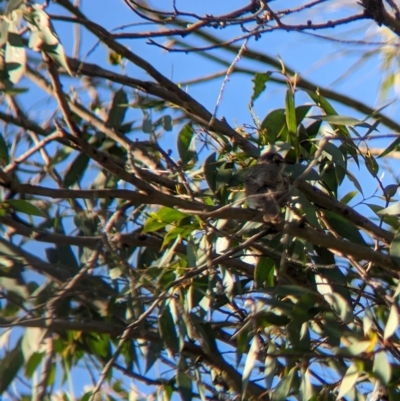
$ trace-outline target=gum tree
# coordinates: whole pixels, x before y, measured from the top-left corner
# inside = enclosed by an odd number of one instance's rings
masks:
[[[274,33],[303,33],[343,42],[340,26],[378,28],[379,38],[373,44],[365,32],[350,40],[376,47],[363,54],[364,59],[379,55],[385,60],[381,90],[384,95],[395,86],[397,37],[400,31],[400,13],[394,1],[329,2],[331,6],[351,6],[331,15],[324,1],[297,2],[288,9],[283,2],[253,0],[219,14],[191,9],[185,2],[164,4],[162,9],[142,1],[125,0],[125,9],[136,23],[109,32],[96,18],[98,2],[88,1],[88,14],[79,1],[62,0],[38,4],[23,0],[11,0],[2,4],[0,48],[1,63],[0,208],[0,295],[1,354],[0,389],[6,399],[134,399],[271,400],[365,400],[370,392],[375,399],[398,399],[399,362],[398,313],[400,250],[397,192],[399,171],[389,161],[397,155],[399,122],[383,109],[374,109],[356,95],[352,97],[306,80],[277,56],[262,51],[264,40]],[[247,207],[243,186],[245,176],[259,155],[272,147],[285,158],[285,170],[290,180],[290,202],[282,210],[282,225],[264,224],[261,212]],[[194,77],[190,83],[166,77],[161,65],[135,49],[135,41],[144,39],[153,50],[170,54],[185,53],[188,66],[196,56],[225,70]],[[239,74],[254,86],[247,100],[250,124],[219,115],[229,79]],[[187,88],[209,84],[218,79],[218,99],[212,104],[201,103]],[[260,116],[256,107],[272,87],[284,93],[282,101]],[[71,55],[62,47],[57,31],[67,25],[76,42]],[[107,49],[108,59],[102,62],[89,58],[97,46]],[[95,46],[84,48],[86,36],[95,39]],[[30,107],[38,97],[45,98],[34,110]],[[258,62],[243,67],[243,61]],[[139,73],[128,73],[133,65]]]

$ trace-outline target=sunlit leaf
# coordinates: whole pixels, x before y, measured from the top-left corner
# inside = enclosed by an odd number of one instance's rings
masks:
[[[342,380],[339,391],[339,393],[336,399],[339,400],[347,394],[350,390],[354,388],[354,386],[356,383],[359,376],[358,366],[354,363],[352,364],[351,364]]]
[[[285,109],[286,122],[289,132],[289,134],[293,140],[296,135],[297,129],[297,122],[295,109],[294,102],[294,96],[293,92],[290,88],[286,90]]]
[[[271,73],[269,72],[265,72],[267,73],[256,73],[253,78],[252,81],[254,83],[253,88],[253,93],[251,97],[251,105],[253,105],[254,101],[258,98],[265,89],[266,87],[266,83],[269,81]]]
[[[399,315],[398,308],[396,304],[393,304],[391,307],[388,319],[386,323],[385,329],[384,332],[384,339],[386,340],[392,336],[395,333],[399,326]]]
[[[28,201],[16,199],[11,199],[4,203],[14,209],[15,211],[27,214],[28,215],[44,217],[46,216],[45,212],[40,209],[33,204]]]
[[[323,121],[337,125],[352,126],[359,126],[367,128],[371,128],[371,125],[365,122],[352,117],[336,115],[329,115],[325,116],[321,115],[323,116],[308,116],[308,118]]]
[[[254,368],[260,348],[260,346],[259,341],[257,336],[255,336],[252,341],[246,360],[243,372],[242,379],[242,387],[243,397],[246,393],[246,389],[250,378],[250,376]]]
[[[391,365],[385,352],[386,351],[380,351],[375,354],[373,366],[373,372],[375,376],[379,379],[382,384],[387,385],[390,381],[392,374],[392,370]]]

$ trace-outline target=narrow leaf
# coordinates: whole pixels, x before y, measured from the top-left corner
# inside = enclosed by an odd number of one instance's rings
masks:
[[[385,351],[381,351],[377,353],[376,352],[374,359],[373,368],[373,372],[376,377],[380,380],[383,385],[387,385],[390,381],[392,374],[392,368]]]
[[[395,262],[396,264],[400,266],[400,233],[397,233],[391,243],[390,246],[389,252],[391,257]]]
[[[86,170],[90,160],[88,156],[84,153],[80,153],[72,162],[65,173],[63,185],[67,188],[70,187],[79,182]]]
[[[113,97],[110,110],[108,116],[107,123],[112,127],[118,129],[122,124],[124,120],[127,110],[128,100],[126,92],[122,88],[115,92]]]
[[[359,376],[359,372],[356,364],[354,363],[352,364],[351,364],[342,380],[340,388],[339,393],[336,399],[340,400],[352,389],[353,389],[356,383]]]
[[[15,199],[11,199],[6,202],[3,203],[7,205],[8,205],[18,212],[24,213],[28,215],[38,216],[42,217],[46,217],[46,214],[41,210],[37,207],[29,202],[24,200]]]
[[[189,124],[186,124],[181,130],[178,135],[177,142],[177,146],[179,155],[183,163],[186,164],[190,161],[195,158],[195,153],[194,148],[192,144],[194,133],[193,127]]]
[[[337,125],[350,126],[359,126],[367,128],[371,128],[371,125],[365,122],[352,117],[336,115],[322,115],[320,116],[309,116],[308,118],[326,122]]]
[[[293,91],[289,88],[286,92],[285,110],[286,112],[286,123],[291,137],[296,135],[297,127],[296,113],[294,103],[294,96]]]
[[[258,354],[260,350],[260,346],[258,338],[258,336],[254,336],[250,349],[247,356],[243,372],[242,379],[242,400],[244,400],[247,398],[245,396],[248,383],[256,361],[257,359]]]
[[[386,340],[392,336],[395,332],[399,326],[399,316],[398,309],[396,304],[392,304],[387,322],[385,327],[384,334],[384,339]]]
[[[266,87],[266,81],[267,83],[270,79],[271,72],[268,72],[264,73],[256,73],[252,81],[254,83],[253,88],[253,93],[251,97],[251,105],[253,105],[255,100],[259,97]]]

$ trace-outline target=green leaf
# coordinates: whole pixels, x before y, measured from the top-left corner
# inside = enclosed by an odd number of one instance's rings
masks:
[[[167,207],[162,207],[156,212],[150,215],[164,222],[168,223],[177,222],[185,218],[190,216],[189,214],[181,212],[181,211]]]
[[[336,115],[323,115],[319,116],[308,116],[308,118],[326,122],[331,123],[329,124],[348,126],[359,126],[367,128],[371,128],[371,125],[365,122],[352,117]]]
[[[286,401],[289,395],[295,375],[295,373],[297,369],[297,367],[293,367],[288,373],[288,374],[284,376],[284,378],[280,381],[275,390],[273,400],[276,401]]]
[[[266,87],[266,83],[270,80],[271,72],[268,72],[264,73],[256,73],[253,78],[252,81],[254,83],[253,88],[253,92],[251,98],[251,106],[253,105],[255,100],[259,97]]]
[[[379,379],[382,385],[386,385],[389,384],[392,374],[392,367],[385,352],[386,351],[380,351],[375,354],[373,366],[373,372],[375,376]]]
[[[219,164],[219,162],[216,162],[216,152],[212,152],[206,159],[203,165],[203,170],[205,178],[206,181],[210,190],[214,193],[216,192],[216,175],[217,167]]]
[[[296,117],[297,127],[302,122],[311,108],[311,106],[309,105],[302,105],[297,107],[296,107],[295,111]]]
[[[158,317],[158,326],[161,338],[164,342],[165,346],[170,353],[171,357],[179,352],[179,340],[175,330],[175,324],[173,320],[171,312],[169,307],[165,306],[162,312]]]
[[[269,113],[262,122],[261,127],[266,130],[266,134],[269,143],[275,143],[276,139],[280,136],[281,132],[285,129],[286,125],[286,118],[284,109],[277,109]]]
[[[216,175],[216,190],[218,191],[222,189],[227,187],[233,174],[233,166],[232,162],[227,161],[229,162],[222,163],[222,164],[218,169]]]
[[[17,28],[14,22],[10,22],[8,30],[8,37],[5,52],[5,57],[6,69],[8,73],[9,79],[15,85],[22,77],[25,71],[26,61],[26,54],[23,42],[20,36],[17,32]]]
[[[380,158],[385,156],[394,150],[396,150],[400,144],[400,138],[397,138],[377,157]]]
[[[0,394],[3,394],[10,384],[12,383],[21,367],[23,366],[24,361],[21,349],[20,341],[19,340],[14,349],[4,353],[1,358],[0,371]]]
[[[172,131],[173,126],[172,123],[172,117],[170,115],[166,115],[161,118],[162,127],[168,132]]]
[[[268,286],[272,286],[274,282],[274,276],[275,262],[270,258],[264,257],[260,257],[255,269],[254,274],[254,279],[256,283],[257,287],[261,287],[265,282]]]
[[[327,142],[324,147],[324,149],[323,154],[336,165],[342,167],[345,171],[346,169],[346,161],[345,157],[339,148],[337,147],[333,144],[329,142]]]
[[[294,96],[293,92],[291,88],[290,88],[286,90],[285,109],[286,122],[289,132],[290,137],[292,140],[292,144],[295,144],[294,139],[297,138],[297,124],[296,113],[294,103]]]
[[[356,191],[351,191],[349,192],[343,196],[340,200],[341,203],[347,204],[360,192]]]
[[[285,172],[289,174],[294,180],[304,173],[308,166],[307,166],[300,164],[286,164],[284,168]],[[321,180],[321,176],[313,168],[307,175],[303,177],[304,180],[308,180],[315,181]]]
[[[329,211],[324,211],[325,218],[326,218],[329,224],[333,229],[335,231],[342,237],[347,239],[354,243],[365,246],[368,246],[365,241],[361,234],[356,226],[355,226],[348,220],[337,214],[333,212]]]
[[[57,64],[62,67],[72,76],[72,73],[67,62],[63,48],[56,33],[48,15],[40,4],[33,4],[31,8],[24,11],[23,16],[32,32],[30,41],[29,42],[29,46],[35,51],[43,51]]]
[[[390,246],[389,252],[391,257],[395,262],[396,264],[400,266],[400,233],[396,233],[396,234],[391,243]]]
[[[276,357],[272,356],[271,355],[275,354],[276,350],[275,344],[271,342],[268,347],[267,352],[268,355],[265,360],[264,369],[264,375],[266,386],[266,388],[272,388],[273,382],[276,375],[277,359]]]
[[[9,163],[9,158],[8,147],[4,137],[1,133],[0,136],[0,167]]]
[[[352,363],[346,372],[346,373],[341,383],[339,393],[337,397],[337,401],[338,400],[345,396],[349,391],[353,389],[358,379],[359,375],[358,366],[354,363]]]
[[[46,213],[28,201],[15,199],[11,199],[3,203],[4,204],[9,206],[15,210],[15,211],[23,213],[34,216],[46,217]]]
[[[21,348],[25,361],[28,361],[33,354],[39,351],[40,346],[45,334],[46,334],[44,330],[40,328],[33,327],[29,327],[25,329],[21,344]]]
[[[85,153],[79,153],[79,155],[72,161],[67,170],[64,177],[63,183],[64,187],[68,188],[79,182],[86,170],[89,163],[90,159]]]
[[[395,184],[390,184],[384,187],[384,196],[388,199],[390,199],[395,196],[399,187],[399,185]]]
[[[109,275],[112,280],[116,280],[118,278],[123,274],[124,270],[122,267],[116,267],[111,269],[110,268]]]
[[[8,36],[8,31],[9,23],[6,19],[2,19],[1,21],[0,19],[0,48],[4,46],[6,44]]]
[[[144,225],[142,232],[144,233],[148,233],[157,231],[165,227],[168,223],[161,221],[156,218],[151,217],[147,219]]]
[[[25,374],[28,378],[32,378],[32,377],[36,370],[39,366],[42,361],[45,354],[44,352],[36,352],[31,355],[31,357],[25,363]]]
[[[73,74],[69,67],[64,51],[64,49],[60,42],[55,45],[53,45],[47,44],[45,40],[44,43],[42,47],[42,50],[58,65],[65,69],[70,76],[73,76]]]
[[[144,115],[144,117],[142,123],[142,129],[143,133],[147,133],[149,134],[153,132],[153,126],[152,121],[150,115],[146,112]]]
[[[392,205],[377,212],[378,215],[400,215],[400,202],[397,202],[393,204]]]
[[[384,340],[386,340],[392,336],[395,332],[399,326],[399,320],[398,309],[396,304],[392,304],[387,322],[385,326],[384,333]]]
[[[126,114],[128,103],[128,98],[126,92],[121,88],[115,92],[112,101],[110,110],[108,115],[107,124],[114,128],[119,129],[123,122]]]
[[[302,368],[301,377],[301,382],[300,389],[301,399],[310,401],[314,401],[313,394],[314,394],[314,390],[312,382],[313,378],[313,375],[309,368],[304,370],[304,372]]]
[[[326,98],[322,96],[319,94],[319,90],[317,89],[316,91],[304,90],[318,106],[322,108],[322,109],[328,116],[337,115],[337,113],[333,107]],[[338,126],[340,130],[345,136],[349,137],[350,135],[349,131],[348,130],[345,126],[339,125]]]
[[[373,177],[376,177],[379,171],[379,166],[372,154],[368,151],[366,155],[365,153],[364,159],[366,167]]]
[[[189,368],[184,358],[185,357],[181,357],[179,361],[178,367],[177,378],[176,376],[178,390],[182,401],[191,401],[193,397],[192,386],[192,381],[190,377],[186,373]]]
[[[197,156],[195,150],[193,141],[194,137],[194,130],[191,124],[186,124],[181,130],[178,135],[177,140],[177,146],[178,152],[183,164],[187,164],[189,162],[193,160],[197,160]]]
[[[242,399],[246,399],[245,395],[248,383],[252,372],[253,372],[257,358],[261,348],[259,343],[258,336],[254,336],[248,353],[243,371],[242,378]]]
[[[335,268],[336,269],[321,269],[324,274],[315,274],[315,280],[316,286],[319,293],[324,296],[325,300],[329,303],[332,309],[341,319],[346,325],[354,320],[352,304],[350,296],[347,290],[339,284],[345,283],[341,285],[346,285],[346,281],[339,269]]]

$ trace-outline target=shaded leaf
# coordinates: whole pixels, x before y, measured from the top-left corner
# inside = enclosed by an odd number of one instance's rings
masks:
[[[80,153],[71,163],[67,169],[64,177],[63,184],[66,188],[68,188],[79,182],[84,174],[88,166],[90,159],[85,153]]]
[[[290,392],[297,368],[298,367],[293,367],[288,373],[288,374],[284,376],[277,386],[274,392],[274,396],[273,400],[276,401],[286,401]]]
[[[2,394],[14,380],[18,372],[23,365],[24,361],[19,341],[13,349],[7,352],[3,355],[1,359],[0,370],[0,394]]]
[[[324,211],[325,218],[328,222],[330,227],[342,237],[345,238],[354,243],[365,246],[368,246],[357,227],[350,222],[346,219],[339,215],[333,212],[328,211]]]
[[[210,190],[214,193],[216,192],[216,175],[217,167],[219,163],[216,160],[216,152],[212,152],[206,159],[203,165],[203,170],[205,178],[206,181]]]
[[[177,385],[180,396],[182,401],[191,401],[193,397],[192,386],[192,382],[191,378],[184,372],[189,369],[184,358],[182,356],[179,361],[177,376]]]
[[[113,96],[110,110],[108,115],[107,124],[114,128],[119,129],[123,122],[126,114],[128,103],[128,98],[126,92],[121,88],[115,92]]]
[[[286,123],[285,110],[283,109],[277,109],[269,113],[262,122],[261,127],[266,130],[266,135],[270,143],[275,143],[276,139],[280,136],[280,134],[285,127]]]
[[[395,262],[396,264],[400,266],[400,233],[397,233],[391,242],[389,252],[391,257]]]
[[[4,137],[1,133],[0,136],[0,167],[9,163],[9,158],[8,147]]]
[[[257,287],[261,287],[265,282],[268,286],[272,286],[274,282],[274,273],[275,265],[274,261],[270,258],[264,257],[260,257],[256,266],[254,273],[254,279],[256,283]]]
[[[175,324],[172,317],[169,307],[164,307],[162,313],[158,317],[158,326],[161,338],[162,338],[166,347],[170,353],[171,357],[175,354],[179,352],[179,340],[175,330]]]
[[[195,149],[193,142],[194,136],[194,130],[191,124],[186,124],[181,130],[178,135],[177,140],[177,147],[179,155],[183,163],[186,164],[191,161],[198,159],[196,154]]]

